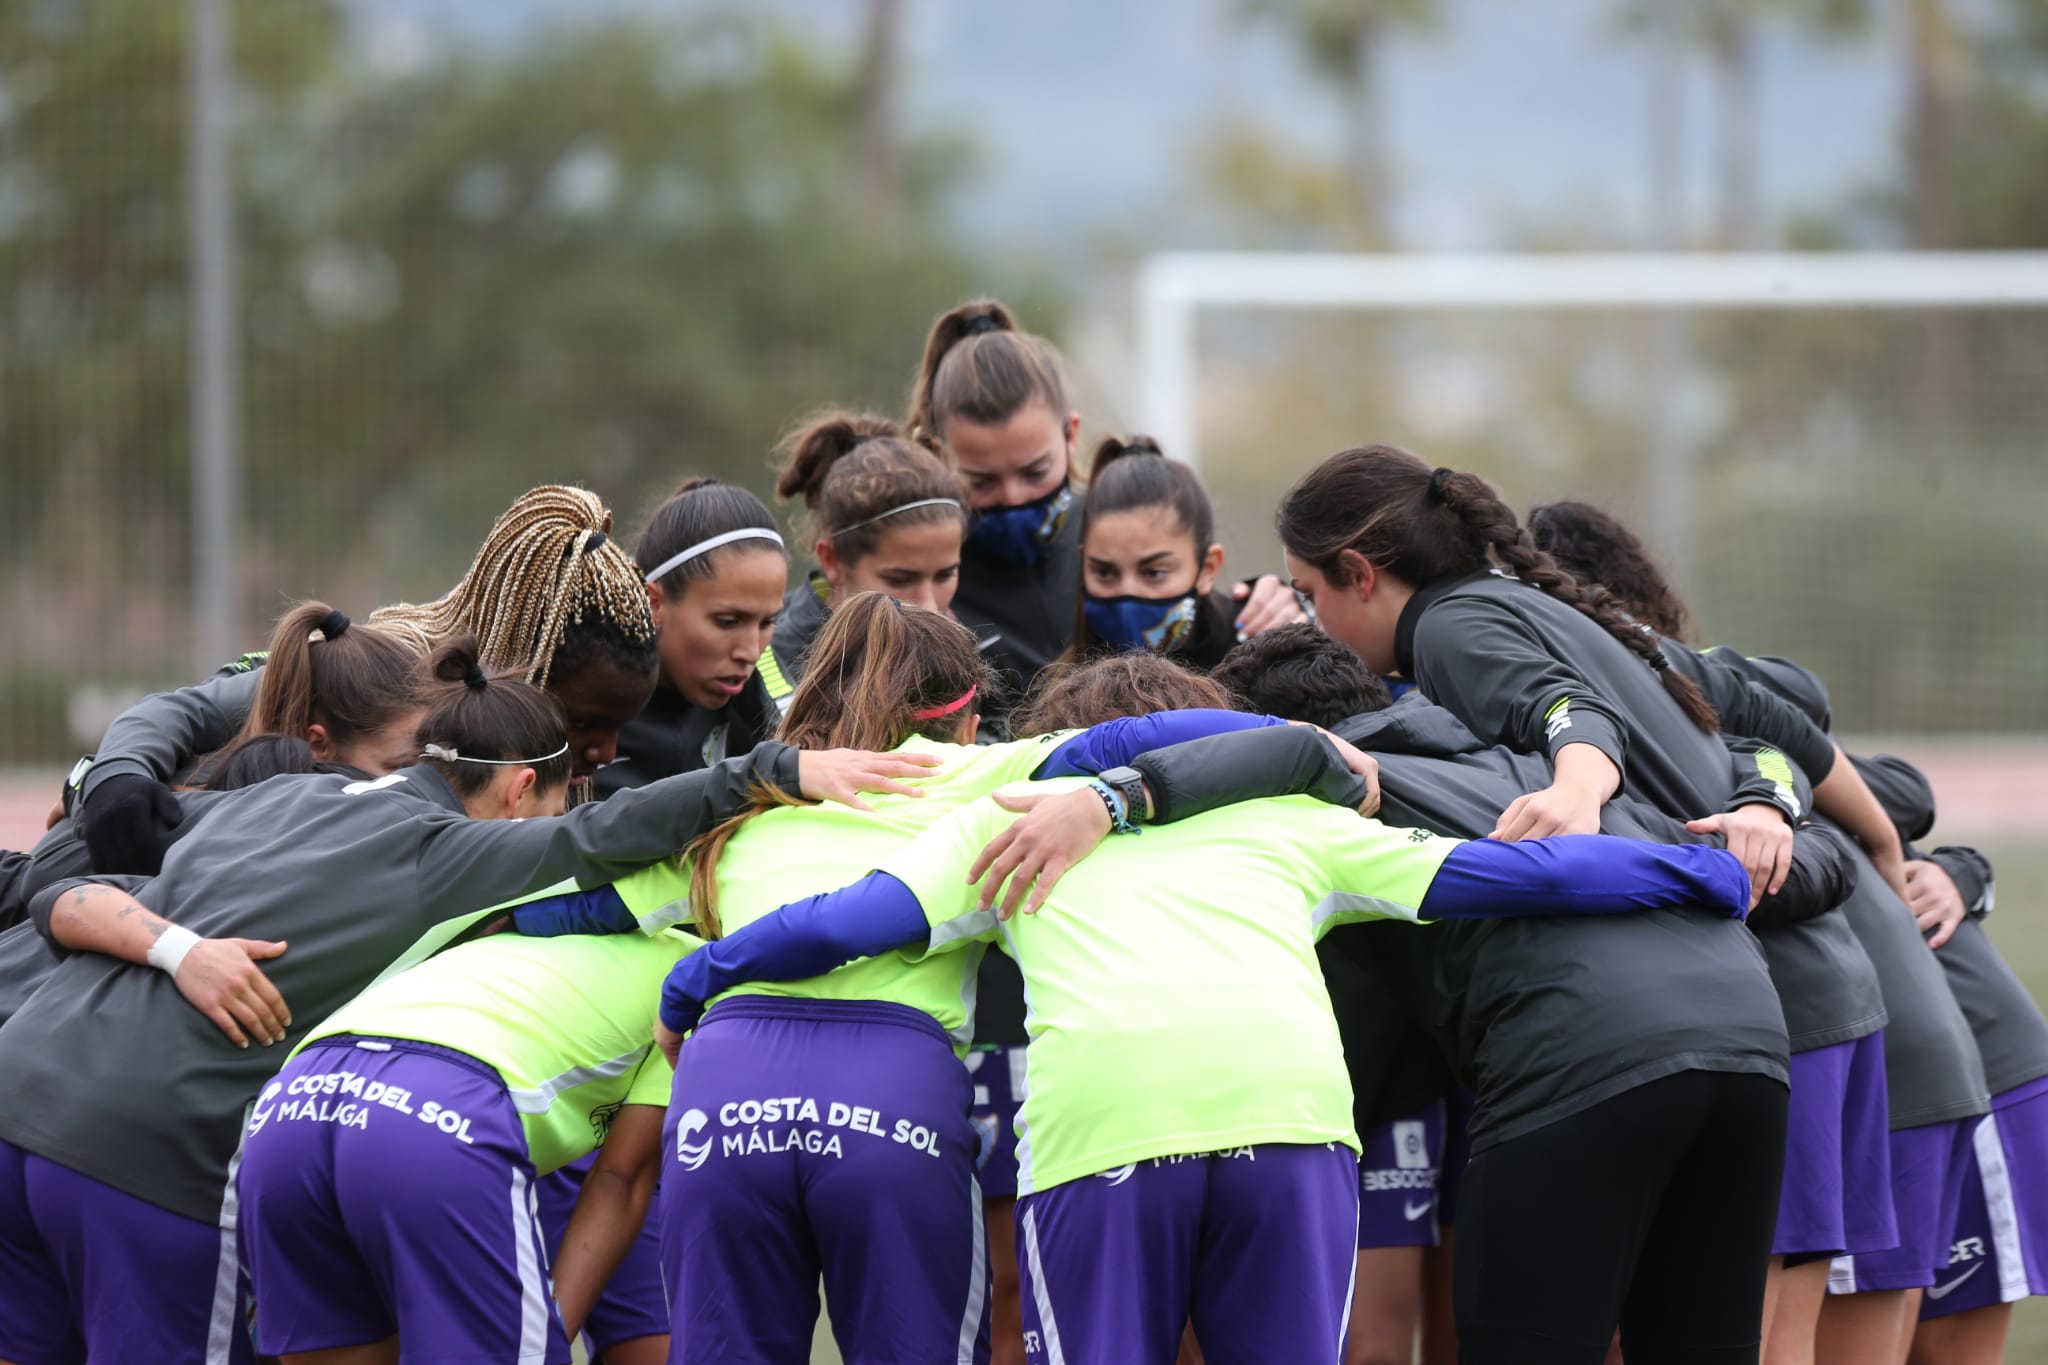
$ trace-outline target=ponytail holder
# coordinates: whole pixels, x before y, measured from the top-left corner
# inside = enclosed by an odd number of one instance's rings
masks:
[[[913,713],[913,719],[921,721],[943,717],[957,712],[969,704],[978,693],[978,684],[972,686],[961,696],[951,702],[918,710]]]
[[[350,618],[338,609],[330,611],[320,622],[317,629],[325,641],[331,642],[341,637],[348,629],[351,623]]]
[[[594,553],[608,543],[609,537],[607,533],[600,530],[589,533],[583,545],[583,553],[586,555]]]
[[[1648,661],[1650,667],[1653,672],[1661,673],[1670,667],[1670,661],[1660,648]]]
[[[962,326],[961,334],[963,338],[979,334],[1007,330],[1001,320],[994,313],[983,313],[966,320]]]
[[[1440,503],[1444,501],[1443,490],[1445,481],[1455,472],[1448,467],[1438,467],[1430,475],[1427,492],[1428,500],[1433,503]]]
[[[489,681],[488,677],[478,664],[473,663],[468,666],[462,679],[465,686],[474,689],[483,689],[487,687]]]

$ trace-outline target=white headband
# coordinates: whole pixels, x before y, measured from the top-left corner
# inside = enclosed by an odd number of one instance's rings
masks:
[[[783,538],[773,529],[749,527],[735,530],[711,537],[692,546],[666,560],[645,575],[645,583],[652,585],[678,567],[714,549],[740,540],[756,538],[770,540],[780,547],[784,545]]]
[[[958,499],[941,497],[913,501],[887,510],[873,517],[852,524],[834,532],[832,538],[844,535],[852,531],[904,512],[928,506],[947,505],[958,509],[962,506]]]
[[[566,754],[569,747],[566,741],[561,747],[551,753],[538,758],[497,760],[463,756],[454,748],[432,743],[423,746],[423,756],[450,762],[467,762],[497,766],[527,766],[543,763]]]

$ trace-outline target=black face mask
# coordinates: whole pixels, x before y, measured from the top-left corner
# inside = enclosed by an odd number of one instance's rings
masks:
[[[1064,480],[1051,493],[1022,504],[981,509],[970,512],[966,541],[984,554],[1018,569],[1034,567],[1044,559],[1047,547],[1060,530],[1072,505],[1073,497],[1070,480]]]

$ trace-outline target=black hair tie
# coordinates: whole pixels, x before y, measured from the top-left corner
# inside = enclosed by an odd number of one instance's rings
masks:
[[[603,531],[592,531],[587,537],[583,546],[583,553],[587,555],[594,553],[603,547],[609,541],[609,536]]]
[[[331,642],[341,637],[348,629],[351,623],[350,618],[337,608],[327,613],[322,619],[318,627],[325,641]]]
[[[489,678],[477,663],[472,662],[467,667],[462,680],[465,686],[472,689],[481,690],[488,686]]]
[[[1661,673],[1670,667],[1670,661],[1660,647],[1648,660],[1649,666],[1653,672]]]
[[[1432,473],[1429,479],[1427,493],[1429,501],[1441,504],[1444,500],[1444,482],[1455,472],[1448,467],[1438,467]]]
[[[961,333],[963,337],[992,332],[1007,330],[1001,320],[993,313],[984,313],[965,320],[963,324]]]

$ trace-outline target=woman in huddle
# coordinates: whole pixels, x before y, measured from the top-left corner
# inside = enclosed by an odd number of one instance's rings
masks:
[[[786,438],[775,492],[783,499],[801,498],[814,525],[817,569],[787,595],[775,628],[773,646],[761,665],[771,694],[784,707],[802,673],[806,654],[833,607],[860,591],[876,591],[929,610],[948,612],[958,587],[967,512],[958,479],[939,457],[910,439],[887,418],[834,411],[815,416]]]

